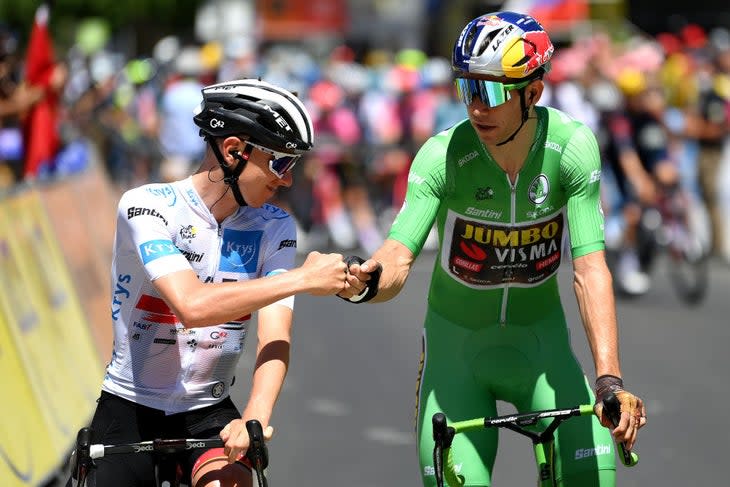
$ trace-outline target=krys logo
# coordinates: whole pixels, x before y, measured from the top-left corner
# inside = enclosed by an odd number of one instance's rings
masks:
[[[168,185],[160,185],[148,188],[145,190],[157,197],[165,199],[169,207],[175,206],[176,202],[176,193],[171,185],[167,184]]]
[[[160,239],[156,240],[153,240],[142,243],[139,247],[140,254],[143,262],[145,264],[162,257],[171,255],[180,254],[179,249],[169,240]]]
[[[546,175],[540,174],[532,181],[528,189],[528,196],[531,201],[536,204],[540,204],[544,202],[547,198],[549,193],[549,181]]]
[[[250,274],[257,272],[261,240],[263,231],[244,231],[227,229],[224,231],[221,252],[222,258],[218,269],[225,272],[246,273]]]

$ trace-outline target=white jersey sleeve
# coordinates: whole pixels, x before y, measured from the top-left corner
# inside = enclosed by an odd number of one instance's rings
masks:
[[[192,268],[189,262],[175,245],[168,225],[172,216],[169,210],[175,207],[160,206],[161,193],[165,192],[167,188],[159,188],[141,187],[126,192],[121,198],[118,206],[117,221],[117,231],[121,238],[117,240],[130,246],[128,251],[136,253],[150,281],[154,280],[167,274]]]

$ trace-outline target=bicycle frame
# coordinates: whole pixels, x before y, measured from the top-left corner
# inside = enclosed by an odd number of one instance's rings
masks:
[[[74,477],[72,481],[72,487],[85,487],[89,471],[95,467],[92,460],[115,454],[157,453],[164,455],[170,455],[197,448],[217,448],[225,446],[221,438],[191,439],[158,439],[126,444],[113,445],[91,444],[91,428],[82,428],[77,435],[76,447],[73,453],[73,463]],[[267,487],[266,470],[268,466],[268,452],[265,442],[261,424],[256,420],[250,420],[245,423],[251,441],[246,455],[256,473],[258,487]],[[160,464],[156,462],[155,472],[156,484],[162,487],[168,487],[178,485],[172,474],[160,468]]]
[[[554,454],[554,432],[563,421],[575,416],[588,416],[594,414],[593,405],[580,405],[573,408],[548,410],[500,416],[491,418],[479,418],[455,422],[448,424],[444,413],[435,413],[432,419],[434,444],[434,468],[438,487],[444,487],[444,479],[450,487],[459,487],[465,484],[466,479],[457,473],[451,445],[455,435],[463,432],[486,428],[503,427],[528,437],[532,440],[534,453],[538,472],[539,487],[555,487]],[[620,417],[618,401],[612,393],[604,399],[604,409],[613,423],[617,425]],[[638,461],[638,455],[626,449],[622,443],[617,443],[621,460],[625,466],[634,466]],[[528,430],[526,427],[533,426],[542,419],[552,419],[547,427],[539,432]]]

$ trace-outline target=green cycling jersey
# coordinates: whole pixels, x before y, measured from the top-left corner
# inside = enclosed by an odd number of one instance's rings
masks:
[[[581,367],[573,354],[556,280],[567,237],[573,258],[603,249],[603,217],[600,206],[600,164],[596,139],[587,127],[555,109],[536,107],[537,120],[535,136],[524,165],[513,180],[497,165],[467,120],[427,140],[412,163],[405,202],[388,234],[418,255],[435,222],[439,233],[440,247],[433,271],[424,326],[416,405],[416,425],[422,478],[425,486],[435,486],[432,459],[433,444],[430,419],[436,411],[445,413],[449,421],[497,414],[496,400],[511,402],[521,412],[556,408],[592,402],[594,398]],[[615,467],[610,432],[594,418],[577,418],[557,429],[555,447],[556,478],[561,487],[614,487]],[[489,486],[498,443],[496,430],[455,437],[453,447],[469,486]]]
[[[603,219],[599,196],[600,162],[595,137],[587,127],[555,109],[536,106],[537,120],[536,136],[524,165],[513,184],[492,158],[467,120],[429,139],[418,153],[412,164],[405,202],[392,227],[389,236],[407,246],[415,255],[419,254],[432,226],[436,221],[441,243],[440,257],[436,262],[429,293],[430,308],[449,320],[467,327],[479,327],[485,320],[506,323],[532,323],[539,319],[548,304],[560,305],[556,276],[562,257],[564,236],[569,233],[573,258],[603,249]],[[536,302],[542,303],[540,307],[529,305]]]

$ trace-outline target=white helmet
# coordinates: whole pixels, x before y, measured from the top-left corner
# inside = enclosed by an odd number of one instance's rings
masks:
[[[200,128],[201,136],[219,137],[245,135],[253,142],[274,150],[294,154],[300,154],[311,149],[314,141],[313,124],[311,118],[302,102],[292,93],[282,88],[257,79],[242,79],[208,86],[202,90],[203,100],[195,111],[194,121]]]

